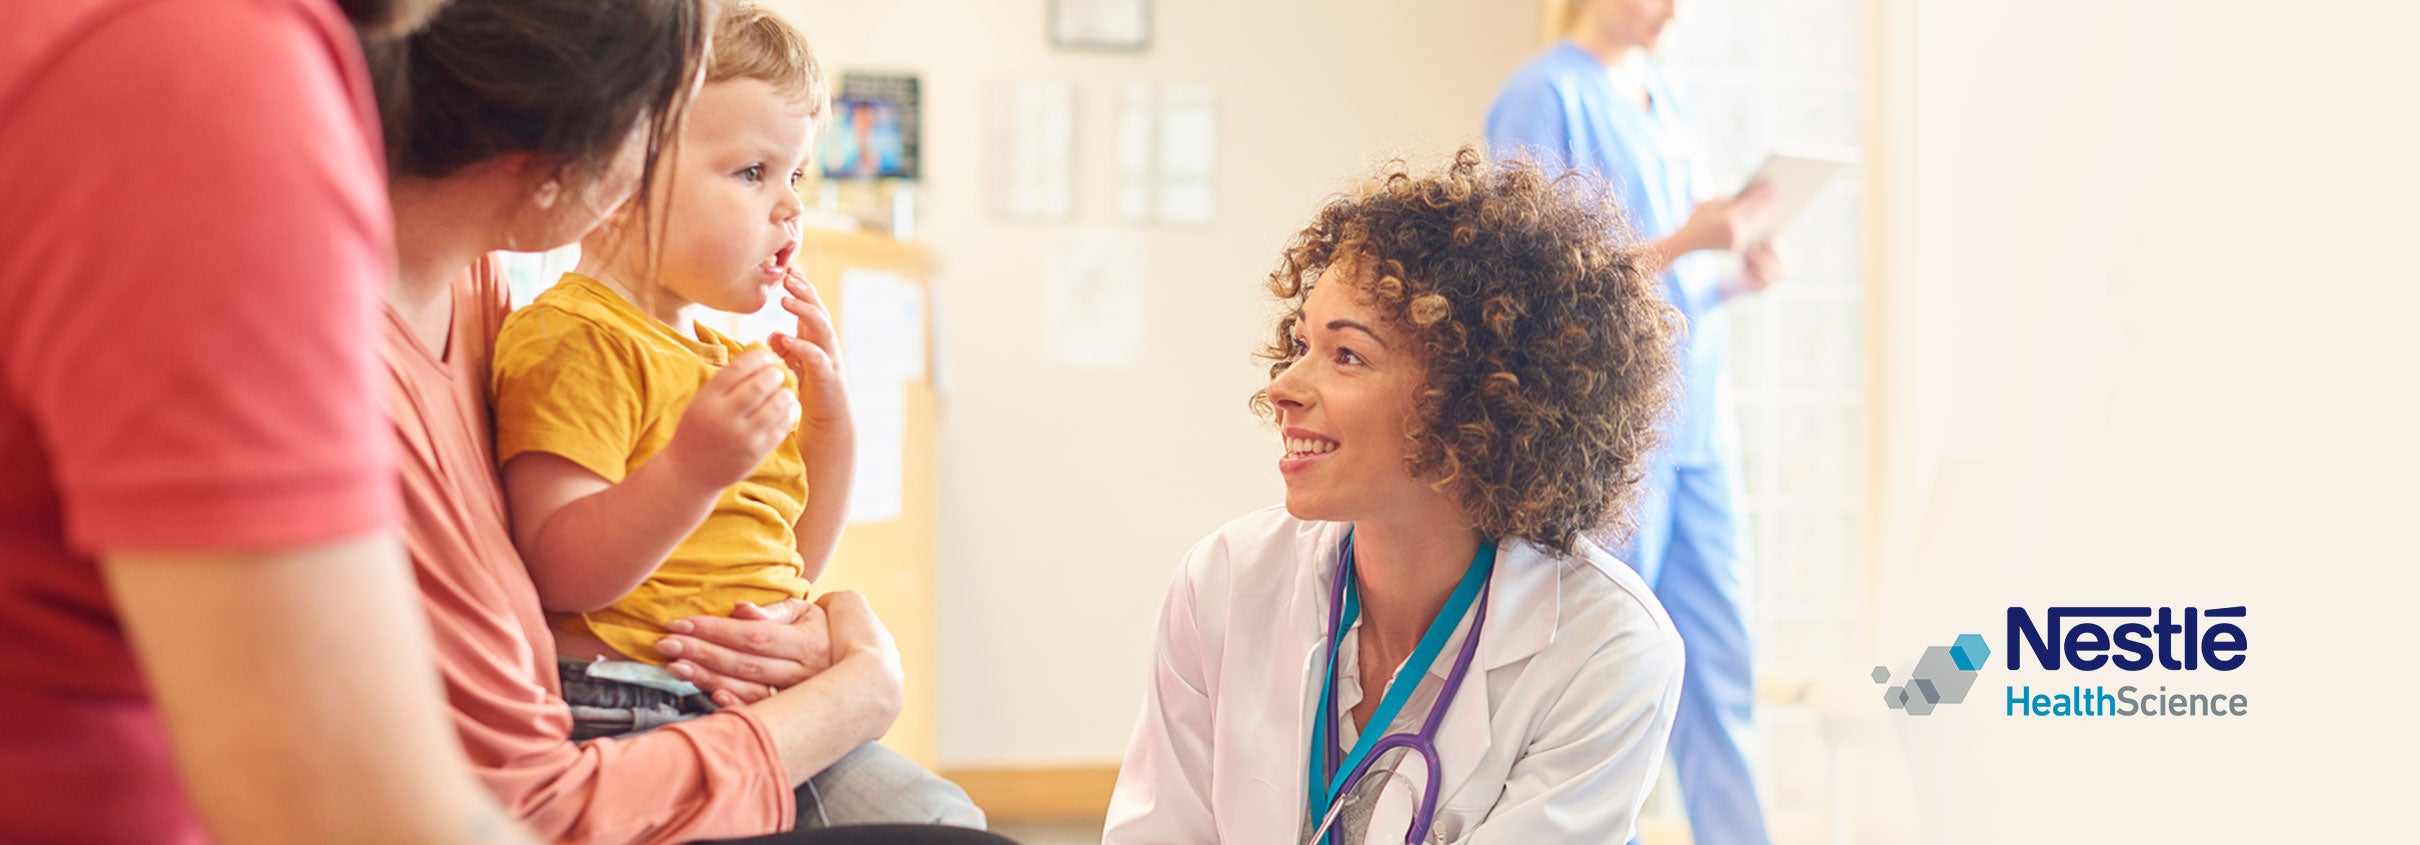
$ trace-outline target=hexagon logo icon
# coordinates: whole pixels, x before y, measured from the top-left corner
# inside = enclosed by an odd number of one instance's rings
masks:
[[[1926,649],[1911,675],[1911,684],[1920,683],[1936,691],[1936,701],[1940,703],[1961,703],[1977,677],[1977,672],[1965,669],[1955,661],[1955,648],[1936,646]]]
[[[1953,657],[1958,668],[1969,672],[1981,670],[1989,657],[1991,651],[1981,635],[1969,633],[1958,636],[1951,647]]]
[[[1938,706],[1963,703],[1990,654],[1987,642],[1978,634],[1962,634],[1951,645],[1926,647],[1903,684],[1890,686],[1884,694],[1885,706],[1917,716],[1929,715]],[[1889,682],[1892,674],[1886,666],[1875,666],[1869,676],[1877,684]]]

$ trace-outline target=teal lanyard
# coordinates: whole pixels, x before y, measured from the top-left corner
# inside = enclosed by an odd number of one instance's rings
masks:
[[[1496,542],[1483,540],[1459,584],[1411,654],[1388,685],[1381,703],[1361,732],[1352,751],[1333,772],[1324,771],[1324,759],[1332,741],[1327,736],[1328,711],[1335,706],[1334,691],[1342,639],[1358,615],[1358,588],[1354,581],[1353,539],[1349,531],[1345,539],[1343,559],[1337,577],[1345,579],[1346,598],[1329,642],[1327,665],[1314,726],[1313,744],[1309,758],[1309,801],[1314,825],[1325,817],[1346,786],[1345,781],[1390,727],[1488,580],[1494,566]]]

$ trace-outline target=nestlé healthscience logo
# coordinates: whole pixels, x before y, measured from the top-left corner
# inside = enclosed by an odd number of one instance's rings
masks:
[[[1919,716],[1929,715],[1937,705],[1962,703],[1991,652],[1982,636],[1970,633],[1958,636],[1950,646],[1929,646],[1918,660],[1909,680],[1904,684],[1891,686],[1885,691],[1884,700],[1888,708]],[[1873,667],[1871,677],[1876,684],[1888,683],[1892,675],[1886,666]]]

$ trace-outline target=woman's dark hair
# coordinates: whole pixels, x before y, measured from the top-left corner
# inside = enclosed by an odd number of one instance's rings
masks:
[[[445,4],[447,0],[336,0],[336,5],[342,10],[364,40],[392,38],[405,34],[419,27],[428,17]]]
[[[1676,394],[1676,345],[1685,323],[1660,294],[1658,279],[1632,244],[1621,212],[1603,183],[1573,174],[1553,177],[1522,160],[1494,164],[1467,145],[1439,172],[1415,175],[1400,161],[1389,164],[1378,180],[1328,204],[1292,239],[1267,284],[1272,295],[1293,306],[1260,354],[1275,377],[1300,356],[1293,335],[1303,300],[1325,270],[1335,266],[1360,297],[1416,341],[1427,370],[1404,446],[1407,469],[1458,496],[1475,529],[1490,538],[1520,538],[1568,554],[1582,533],[1605,529],[1623,533],[1664,413]],[[1253,397],[1264,416],[1273,411],[1265,389]]]
[[[533,153],[551,162],[559,176],[587,177],[603,171],[637,125],[645,121],[645,170],[638,187],[643,208],[660,154],[672,141],[706,53],[712,10],[703,0],[453,0],[422,28],[402,38],[363,38],[384,131],[390,178],[442,178],[476,162],[507,153]]]

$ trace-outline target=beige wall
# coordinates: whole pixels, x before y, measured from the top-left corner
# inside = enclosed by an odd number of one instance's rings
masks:
[[[940,758],[948,766],[1100,764],[1120,756],[1139,702],[1151,624],[1176,560],[1191,543],[1227,519],[1279,499],[1272,440],[1244,405],[1263,373],[1249,357],[1269,314],[1259,287],[1282,242],[1319,202],[1389,154],[1434,158],[1478,134],[1495,86],[1534,48],[1537,7],[1489,0],[1164,0],[1154,3],[1154,44],[1142,55],[1052,52],[1045,41],[1046,0],[906,0],[882,3],[773,0],[813,40],[829,68],[914,71],[924,82],[921,240],[938,255],[942,346]],[[1116,227],[1115,105],[1120,83],[1135,81],[1210,83],[1220,95],[1219,217],[1201,229],[1145,228],[1145,337],[1139,370],[1121,374],[1078,373],[1050,362],[1042,334],[1045,260],[1054,241],[1081,226]],[[993,84],[1022,77],[1071,80],[1076,95],[1076,209],[1067,223],[1017,223],[990,214],[987,107]]]
[[[2137,677],[1992,669],[1981,706],[1892,722],[1890,749],[1909,774],[1910,795],[1875,809],[1879,817],[1918,819],[1921,840],[1971,843],[2369,841],[2409,828],[2405,788],[2414,720],[2388,702],[2409,700],[2415,683],[2362,644],[2408,641],[2413,476],[2420,464],[2410,373],[2420,292],[2404,255],[2420,173],[2410,155],[2420,131],[2396,86],[2413,77],[2408,6],[2066,0],[1941,3],[1885,0],[1887,62],[1888,446],[1887,660],[1972,629],[1999,643],[2005,607],[2093,604],[2248,607],[2253,656],[2239,672],[2153,672]],[[2249,693],[2257,715],[2236,721],[2051,723],[2002,717],[2003,685],[2103,684]]]

